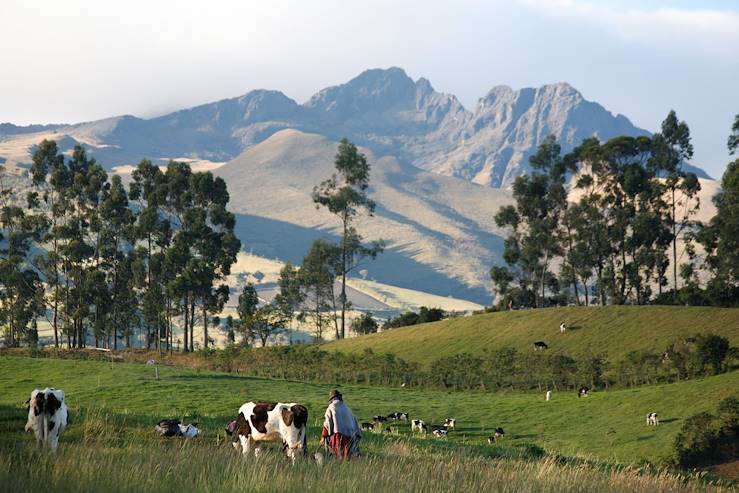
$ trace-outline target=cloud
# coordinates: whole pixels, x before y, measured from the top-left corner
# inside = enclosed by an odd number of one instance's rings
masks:
[[[739,61],[739,13],[727,10],[662,8],[653,10],[633,9],[617,9],[611,6],[580,0],[517,0],[523,5],[533,12],[555,18],[580,22],[599,28],[625,41],[637,43],[668,50],[688,50],[710,56],[721,57],[715,61],[727,61],[732,64]]]

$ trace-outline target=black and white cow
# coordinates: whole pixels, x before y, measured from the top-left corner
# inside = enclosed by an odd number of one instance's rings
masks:
[[[535,350],[541,350],[548,349],[548,345],[545,342],[541,341],[537,341],[533,343],[534,349]]]
[[[648,426],[651,425],[655,426],[659,425],[658,413],[654,412],[650,412],[646,417],[646,423]]]
[[[411,430],[423,433],[426,426],[426,424],[423,420],[415,419],[411,421]]]
[[[448,435],[448,429],[441,427],[443,428],[438,428],[433,430],[433,435],[438,438],[446,438]]]
[[[409,416],[407,412],[400,412],[396,411],[388,415],[387,418],[393,420],[408,421]]]
[[[375,415],[377,416],[373,416],[373,421],[376,423],[383,423],[388,421],[388,418],[384,416],[380,415]]]
[[[307,455],[307,430],[308,412],[305,406],[294,403],[248,402],[240,407],[235,426],[239,439],[243,455],[247,456],[253,447],[255,457],[259,455],[259,442],[276,441],[281,441],[286,455],[294,460],[300,450],[303,455]]]
[[[565,333],[567,329],[567,328],[564,322],[562,322],[559,327],[560,331],[560,333]]]
[[[578,393],[578,397],[587,397],[589,394],[589,388],[585,386],[583,386],[579,389]]]
[[[444,422],[444,426],[451,430],[455,429],[456,423],[456,419],[450,418],[446,418]]]
[[[374,431],[375,427],[375,423],[366,422],[362,422],[360,426],[362,431]]]
[[[36,438],[37,444],[47,446],[54,452],[57,448],[60,434],[66,429],[68,422],[68,409],[65,400],[65,395],[63,391],[51,388],[35,389],[27,402],[28,406],[28,419],[25,428],[26,432],[33,431]]]
[[[197,423],[193,423],[188,425],[182,425],[180,420],[168,419],[164,419],[159,421],[154,430],[161,435],[166,437],[181,436],[193,438],[201,434],[201,430],[197,427]]]
[[[488,443],[492,444],[496,443],[498,439],[502,438],[505,434],[504,429],[503,431],[502,427],[498,427],[494,430],[494,434],[489,437],[488,439]]]

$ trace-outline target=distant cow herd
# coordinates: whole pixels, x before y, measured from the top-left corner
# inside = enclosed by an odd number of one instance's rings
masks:
[[[264,402],[247,402],[239,408],[236,419],[230,422],[225,430],[234,448],[246,455],[253,451],[255,456],[260,455],[260,445],[264,442],[282,442],[284,454],[293,459],[300,455],[307,455],[307,434],[308,412],[306,406],[296,403]],[[34,432],[37,444],[55,451],[58,445],[60,436],[68,426],[69,412],[64,392],[54,388],[34,389],[27,401],[28,415],[25,432]],[[378,431],[388,434],[396,434],[400,431],[397,425],[385,426],[389,421],[410,423],[411,433],[426,434],[430,432],[435,438],[447,438],[450,431],[457,430],[457,419],[447,417],[442,424],[430,424],[420,419],[409,420],[409,412],[394,411],[386,415],[374,415],[371,422],[361,422],[361,431]],[[162,419],[153,427],[160,436],[194,438],[202,434],[196,423],[185,425],[178,419]],[[496,427],[493,434],[488,437],[488,442],[494,444],[506,434],[502,427]],[[659,426],[657,411],[646,414],[646,426]],[[546,350],[549,346],[543,341],[535,341],[533,350]],[[590,388],[583,386],[578,389],[577,397],[588,397]],[[550,401],[553,395],[551,390],[546,390],[545,401]],[[566,333],[567,327],[564,322],[560,324],[560,333]]]

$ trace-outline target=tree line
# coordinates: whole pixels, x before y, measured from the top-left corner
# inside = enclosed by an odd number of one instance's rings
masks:
[[[562,304],[614,304],[681,303],[735,306],[739,303],[739,224],[736,219],[739,208],[739,159],[730,163],[722,179],[722,191],[713,199],[718,213],[708,224],[702,224],[694,218],[700,207],[698,193],[701,188],[699,178],[685,167],[693,155],[689,126],[671,111],[655,135],[634,137],[620,136],[601,143],[596,137],[588,138],[564,156],[553,135],[546,138],[530,159],[532,172],[518,177],[513,184],[514,205],[502,206],[495,216],[496,225],[506,230],[503,258],[505,265],[492,267],[490,274],[498,294],[498,308],[539,307]],[[729,153],[734,154],[739,146],[739,118],[737,114],[728,143]],[[676,245],[683,241],[686,259],[682,264]],[[702,286],[699,270],[709,273],[710,279]],[[697,255],[696,244],[703,246],[703,255]]]
[[[242,345],[266,344],[272,335],[290,328],[295,319],[310,323],[318,341],[331,329],[337,339],[345,337],[350,303],[347,294],[347,276],[365,261],[373,259],[385,248],[382,240],[365,244],[354,223],[361,213],[373,214],[375,204],[368,196],[370,164],[355,145],[343,138],[334,161],[336,172],[313,189],[313,203],[338,217],[342,232],[337,242],[319,238],[310,247],[300,268],[287,263],[280,272],[277,296],[269,304],[260,299],[254,286],[247,283],[238,297],[237,318],[230,316],[223,321],[218,317],[231,293],[226,281],[241,245],[234,234],[235,216],[227,210],[229,196],[225,181],[209,172],[193,172],[188,164],[171,160],[164,170],[145,159],[134,168],[127,188],[119,175],[110,175],[78,144],[67,158],[54,141],[44,140],[34,151],[28,187],[0,169],[0,325],[5,326],[5,343],[9,346],[38,343],[37,320],[46,318],[52,328],[55,346],[84,347],[91,335],[95,345],[118,350],[119,341],[128,348],[138,336],[147,348],[170,349],[181,344],[185,352],[198,348],[193,329],[199,324],[203,330],[202,348],[210,346],[209,327],[225,325],[228,341],[235,342],[239,333]]]
[[[134,337],[143,337],[147,348],[171,348],[174,344],[174,318],[180,317],[184,351],[194,350],[195,344],[193,330],[196,324],[203,324],[203,347],[209,344],[208,328],[214,314],[220,312],[229,294],[228,286],[223,282],[235,260],[241,244],[234,234],[235,217],[226,208],[229,198],[225,182],[208,172],[193,172],[188,164],[171,160],[164,171],[147,160],[141,161],[135,169],[127,190],[119,175],[111,176],[78,144],[67,159],[54,141],[44,140],[33,154],[30,188],[2,186],[0,210],[0,323],[6,325],[6,344],[13,347],[24,340],[34,344],[38,338],[36,318],[47,317],[52,328],[55,346],[85,347],[89,336],[94,337],[95,345],[117,349],[120,337],[129,348]]]

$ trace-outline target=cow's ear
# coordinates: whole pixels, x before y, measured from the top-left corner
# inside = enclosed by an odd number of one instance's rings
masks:
[[[284,423],[288,426],[292,425],[294,417],[294,413],[290,410],[283,408],[282,411],[282,418]]]

